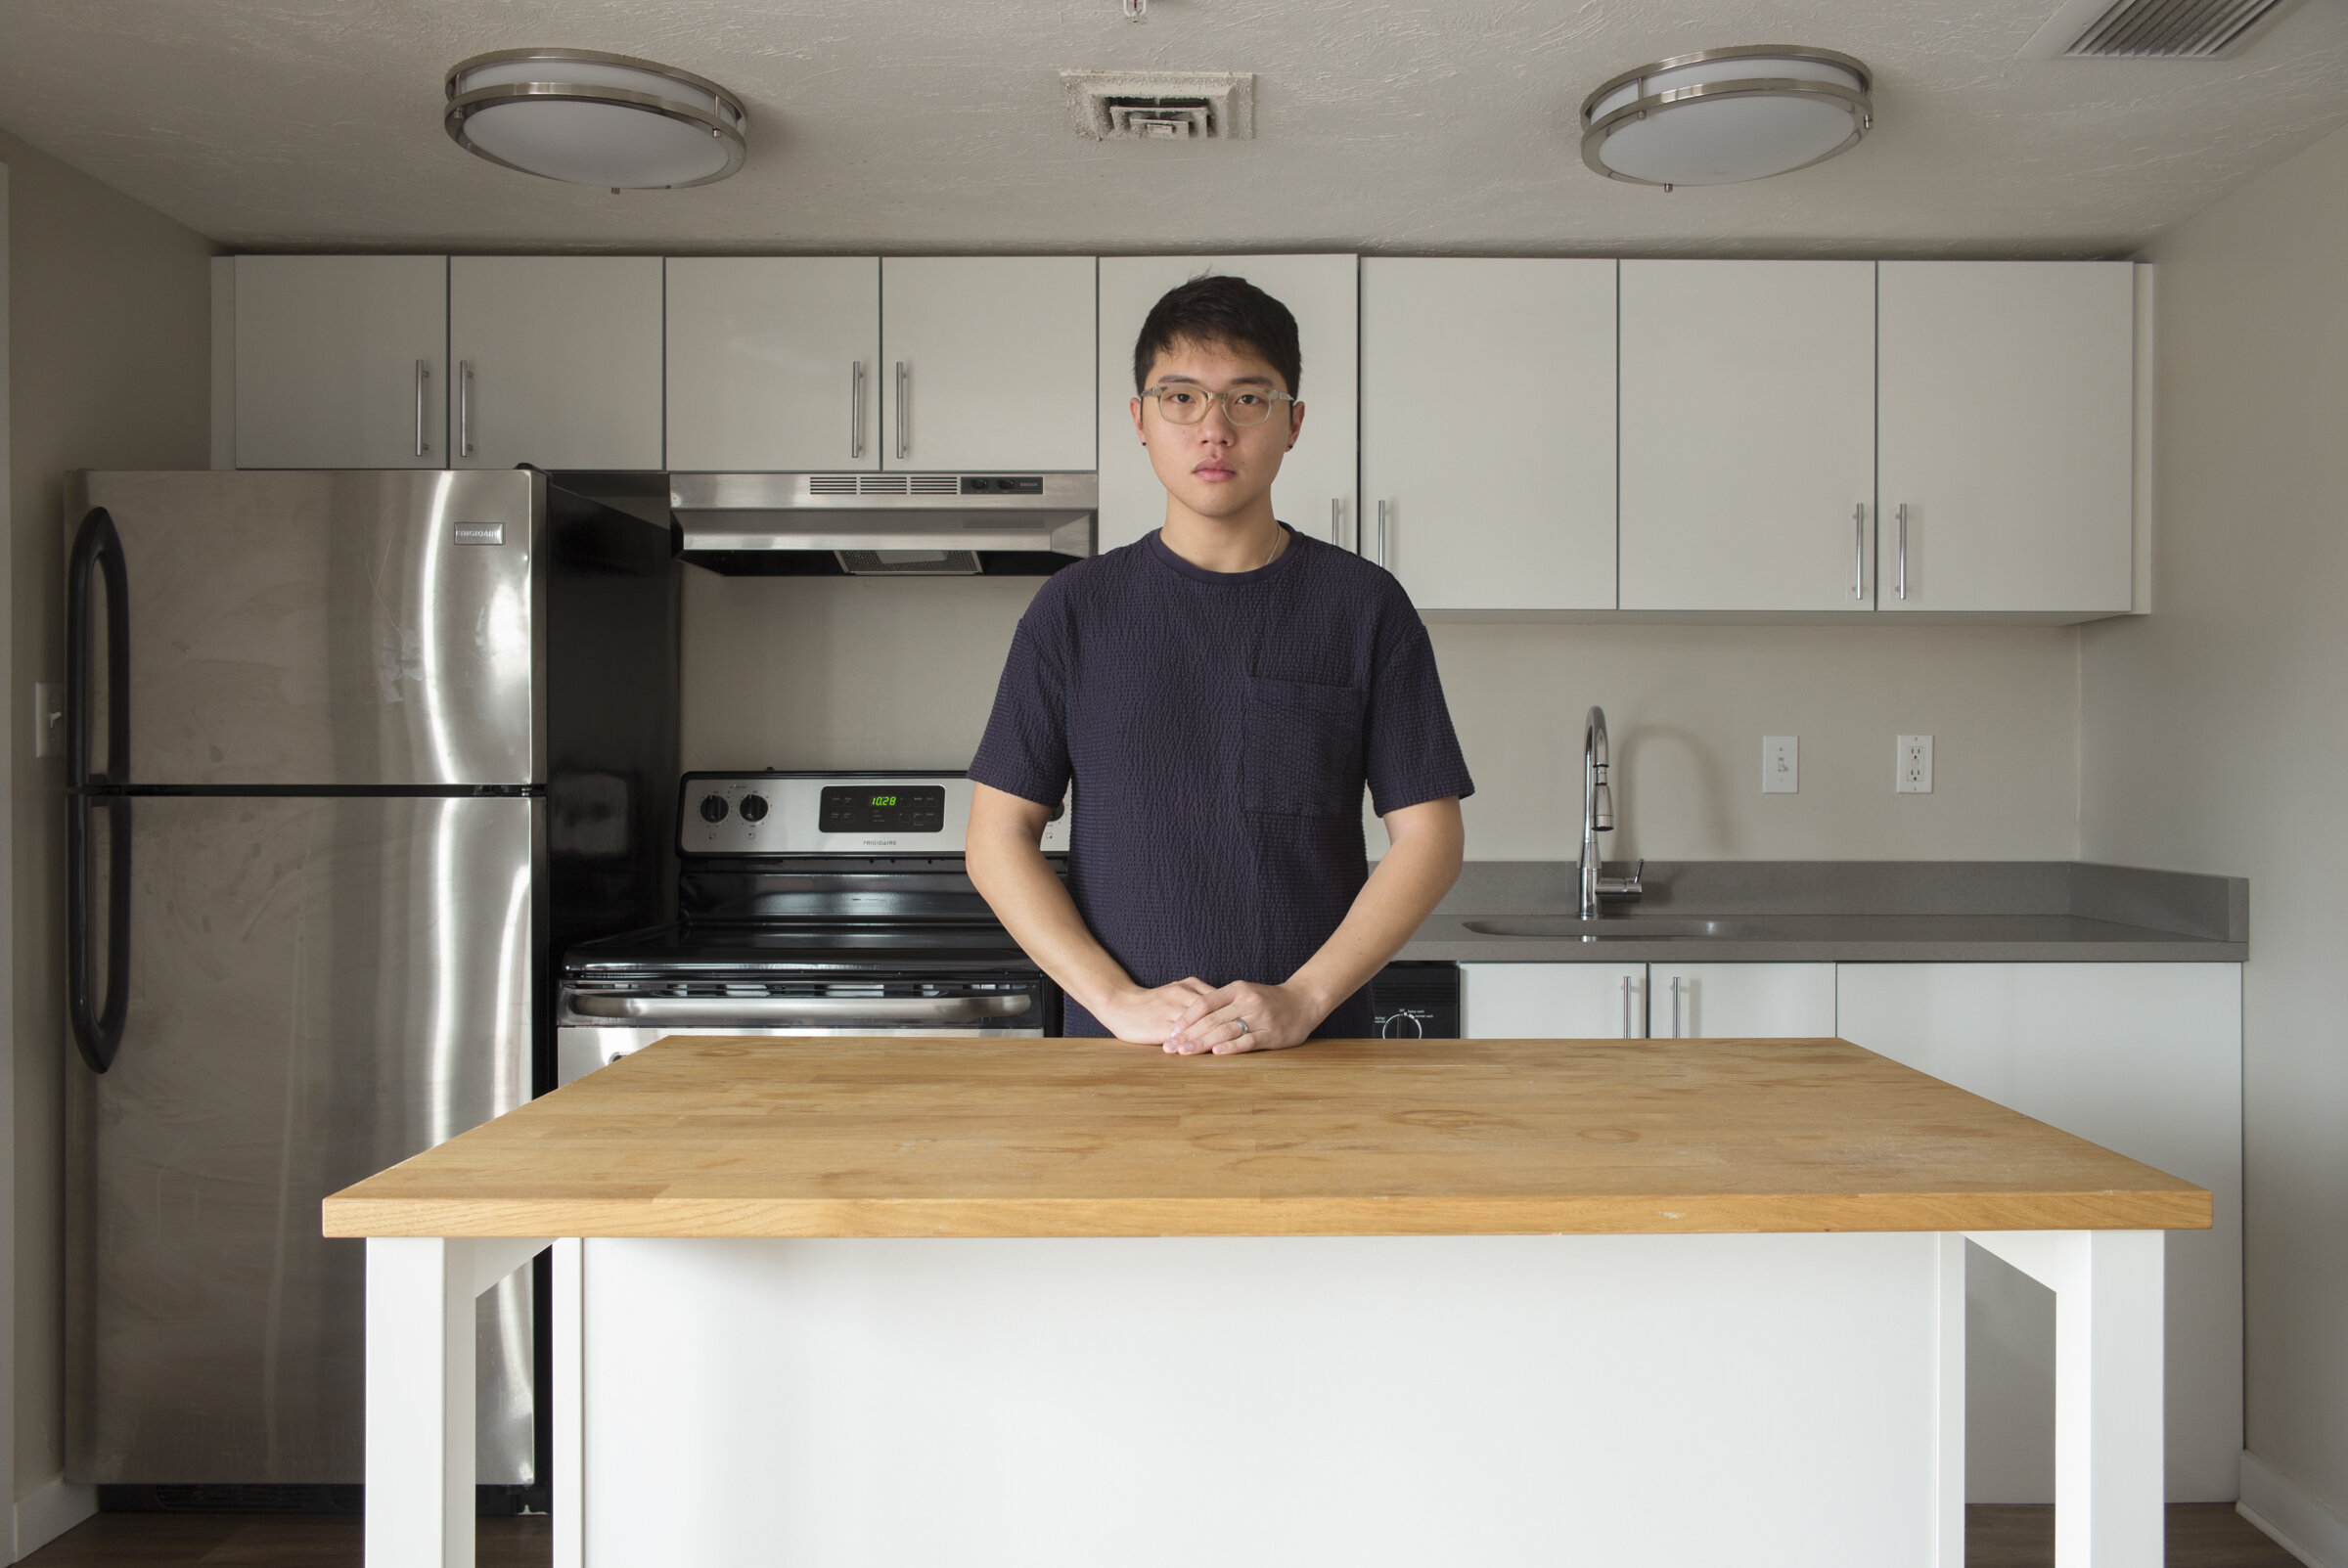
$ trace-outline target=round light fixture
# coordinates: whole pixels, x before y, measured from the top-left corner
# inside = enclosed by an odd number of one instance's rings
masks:
[[[459,145],[491,161],[519,171],[580,184],[638,189],[696,186],[726,178],[745,161],[746,115],[740,102],[719,85],[689,72],[631,57],[581,50],[519,49],[479,55],[460,63],[447,72],[445,129]]]
[[[1871,71],[1860,60],[1833,51],[1796,46],[1760,45],[1707,51],[1667,59],[1613,77],[1595,90],[1582,106],[1583,158],[1590,168],[1611,179],[1665,187],[1734,183],[1781,174],[1817,163],[1854,145],[1872,128]]]

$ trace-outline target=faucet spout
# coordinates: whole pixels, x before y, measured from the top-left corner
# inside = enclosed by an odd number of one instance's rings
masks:
[[[1584,780],[1578,911],[1580,918],[1591,919],[1601,916],[1601,896],[1636,899],[1643,893],[1642,876],[1644,865],[1628,878],[1609,878],[1603,875],[1603,857],[1597,834],[1614,829],[1615,820],[1611,785],[1609,744],[1603,708],[1593,705],[1585,716]]]

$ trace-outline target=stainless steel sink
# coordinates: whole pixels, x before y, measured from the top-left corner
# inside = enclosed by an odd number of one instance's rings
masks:
[[[1617,917],[1589,919],[1560,915],[1465,920],[1468,929],[1486,935],[1540,939],[1622,940],[1627,939],[1756,938],[1765,934],[1762,926],[1750,921],[1712,918]]]

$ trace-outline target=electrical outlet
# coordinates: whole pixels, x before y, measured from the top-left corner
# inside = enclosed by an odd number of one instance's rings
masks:
[[[61,755],[65,747],[64,683],[35,682],[33,717],[35,727],[34,755],[38,757]]]
[[[1793,736],[1766,736],[1762,738],[1763,751],[1762,793],[1798,793],[1798,738]]]
[[[1933,758],[1933,738],[1928,735],[1904,735],[1896,737],[1895,792],[1912,793],[1932,793]]]

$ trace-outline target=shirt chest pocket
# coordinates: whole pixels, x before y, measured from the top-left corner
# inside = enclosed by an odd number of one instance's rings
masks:
[[[1247,682],[1242,719],[1241,769],[1242,806],[1250,813],[1312,817],[1358,816],[1363,785],[1364,689],[1252,677]]]

